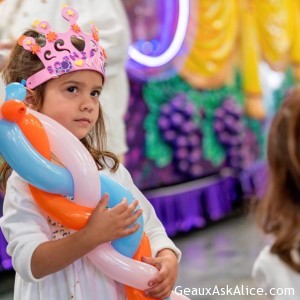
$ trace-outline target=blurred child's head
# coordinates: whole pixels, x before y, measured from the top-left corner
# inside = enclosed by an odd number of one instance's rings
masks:
[[[272,180],[276,181],[279,189],[284,188],[289,195],[292,200],[300,206],[299,194],[300,190],[300,89],[294,89],[288,93],[281,107],[273,119],[269,135],[267,153]]]
[[[268,186],[266,194],[259,204],[258,209],[258,220],[265,233],[273,234],[274,240],[272,247],[272,252],[278,255],[284,261],[295,270],[300,272],[300,265],[294,261],[291,252],[296,251],[300,256],[300,155],[300,89],[292,89],[286,96],[280,108],[272,121],[268,139],[267,153],[269,170]]]

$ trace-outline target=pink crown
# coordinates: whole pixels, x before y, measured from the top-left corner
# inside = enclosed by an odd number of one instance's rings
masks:
[[[26,82],[26,87],[33,89],[39,85],[53,78],[56,78],[61,75],[67,73],[80,70],[93,70],[99,72],[103,77],[103,81],[105,76],[104,65],[106,55],[104,50],[99,44],[99,33],[97,28],[93,23],[91,26],[91,34],[83,33],[76,22],[79,18],[77,11],[70,7],[64,7],[62,10],[62,16],[71,23],[68,31],[64,33],[57,33],[51,30],[50,24],[46,21],[39,22],[37,26],[37,31],[45,36],[46,42],[45,46],[39,46],[33,37],[28,37],[24,36],[19,39],[19,42],[25,49],[38,56],[44,65],[45,68],[29,77]],[[83,40],[85,45],[84,50],[82,51],[77,50],[71,41],[72,36]]]

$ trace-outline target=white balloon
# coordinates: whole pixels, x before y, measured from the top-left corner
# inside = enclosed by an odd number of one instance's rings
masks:
[[[158,271],[154,266],[126,257],[121,254],[114,249],[110,243],[106,243],[100,245],[86,255],[96,266],[101,266],[101,271],[108,276],[119,282],[132,287],[142,290],[149,288],[148,284],[149,280],[155,276]]]
[[[91,155],[82,143],[69,131],[63,126],[51,118],[36,111],[29,109],[29,112],[38,118],[42,123],[46,131],[49,140],[51,152],[53,152],[57,157],[66,167],[71,172],[74,182],[74,195],[76,203],[94,208],[98,203],[101,196],[99,174],[95,163]]]

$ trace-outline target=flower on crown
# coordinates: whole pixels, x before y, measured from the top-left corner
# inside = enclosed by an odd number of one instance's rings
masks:
[[[79,18],[77,11],[68,6],[62,9],[62,15],[70,24],[69,30],[63,33],[52,31],[49,22],[45,21],[38,22],[36,26],[37,31],[45,37],[45,45],[39,45],[33,37],[27,36],[22,36],[19,40],[19,44],[25,49],[38,56],[45,68],[29,77],[26,82],[26,86],[32,89],[45,82],[53,78],[56,78],[61,75],[69,72],[83,70],[92,70],[101,74],[104,81],[105,73],[104,67],[106,56],[105,50],[99,43],[99,30],[93,23],[91,26],[91,34],[88,34],[82,31],[80,27],[76,22]],[[82,51],[77,49],[74,45],[74,38],[85,46]]]

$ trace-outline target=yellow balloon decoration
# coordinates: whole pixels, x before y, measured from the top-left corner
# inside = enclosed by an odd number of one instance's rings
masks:
[[[289,62],[289,51],[291,43],[290,37],[291,33],[292,21],[290,17],[290,8],[293,4],[293,2],[298,2],[298,0],[254,0],[254,5],[257,22],[257,25],[259,36],[260,45],[264,60],[269,64],[272,69],[282,71],[286,68]]]
[[[245,110],[248,115],[256,119],[262,119],[265,117],[265,113],[264,108],[262,102],[262,96],[259,75],[259,63],[261,59],[260,55],[259,46],[256,28],[255,23],[255,18],[252,5],[246,1],[242,3],[240,12],[241,16],[240,46],[241,58],[241,66],[243,77],[243,88],[245,92],[246,99],[245,100]]]
[[[181,76],[187,80],[190,84],[196,88],[216,88],[222,85],[228,80],[233,69],[233,65],[232,58],[235,47],[237,31],[237,25],[238,9],[237,0],[217,0],[213,1],[209,0],[200,0],[197,7],[198,21],[198,27],[194,41],[190,51],[186,58],[180,71]]]
[[[290,11],[291,21],[293,21],[292,25],[291,38],[292,42],[291,46],[290,57],[294,72],[295,77],[298,82],[300,81],[300,1],[296,0],[297,1],[291,1]]]

